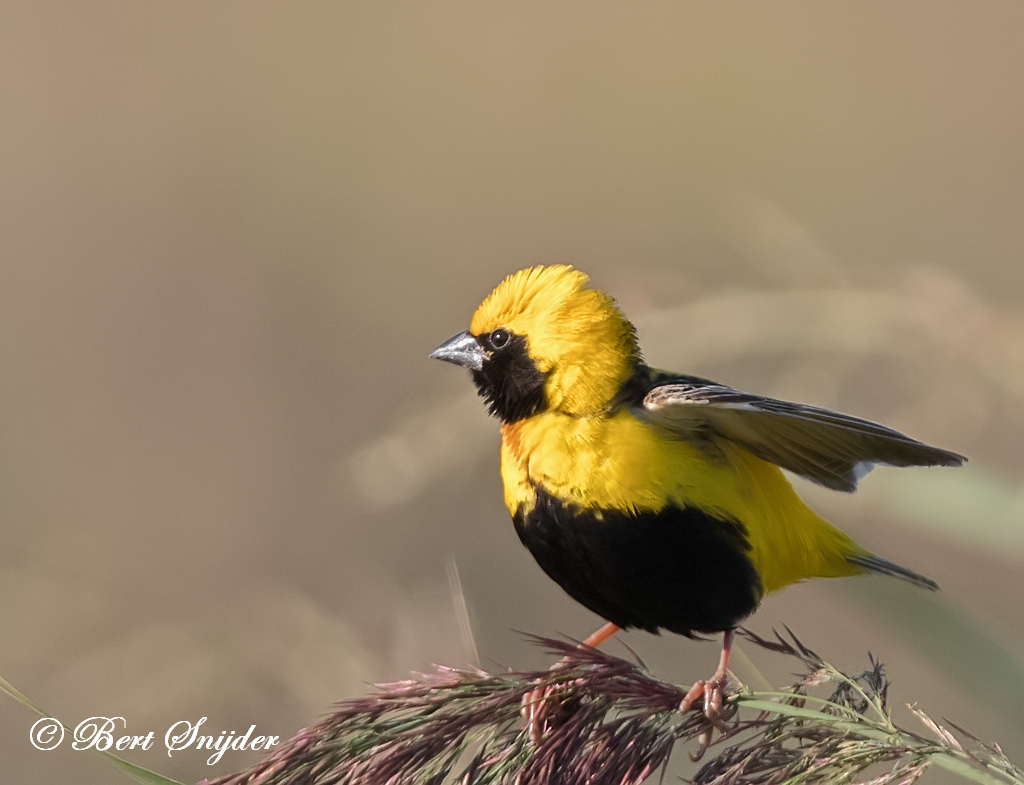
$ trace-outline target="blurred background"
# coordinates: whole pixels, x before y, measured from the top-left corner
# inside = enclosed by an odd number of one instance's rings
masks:
[[[541,668],[548,660],[516,631],[586,637],[600,622],[547,580],[518,541],[501,502],[495,422],[488,420],[463,371],[426,359],[434,346],[465,327],[475,306],[505,274],[532,263],[567,262],[582,268],[634,318],[650,362],[754,391],[832,407],[881,421],[971,458],[964,470],[876,470],[853,497],[799,485],[811,504],[868,546],[940,582],[939,597],[876,577],[804,584],[767,599],[749,626],[763,634],[784,623],[835,665],[861,670],[870,649],[888,664],[892,701],[952,719],[1024,761],[1024,90],[1024,6],[1011,2],[538,3],[60,3],[0,2],[0,674],[71,726],[91,715],[124,715],[131,733],[157,732],[158,747],[131,759],[186,781],[238,769],[255,758],[234,752],[212,768],[193,750],[167,757],[158,740],[174,721],[210,717],[205,727],[289,736],[342,699],[435,663]],[[128,781],[84,753],[35,751],[29,744],[30,711],[0,701],[0,754],[11,783]],[[632,633],[624,638],[660,676],[689,682],[714,668],[718,644]],[[738,675],[787,684],[794,664],[748,648]]]

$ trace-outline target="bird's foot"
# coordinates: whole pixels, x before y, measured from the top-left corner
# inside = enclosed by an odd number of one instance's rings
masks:
[[[540,744],[547,730],[546,718],[549,712],[549,701],[553,700],[551,693],[551,688],[539,686],[524,695],[522,702],[521,714],[526,722],[530,740],[536,746]]]
[[[718,667],[710,679],[696,681],[680,703],[680,711],[684,713],[690,710],[699,697],[703,696],[703,712],[708,724],[699,737],[699,746],[696,754],[690,754],[691,760],[696,761],[700,759],[711,744],[714,730],[717,729],[724,734],[730,730],[726,722],[735,712],[735,704],[723,713],[723,693],[728,680],[728,666],[735,633],[733,629],[729,629],[724,632],[722,650]]]
[[[709,680],[697,680],[684,697],[680,705],[680,711],[684,713],[689,711],[700,697],[703,696],[704,712],[708,720],[713,723],[720,717],[723,700],[723,690],[727,682],[727,674],[716,673]]]
[[[567,683],[555,685],[539,686],[524,695],[521,706],[521,714],[525,721],[530,740],[535,746],[540,744],[553,729],[561,725],[579,708],[580,697],[572,692],[580,687],[580,680],[574,680]]]
[[[551,722],[574,710],[573,701],[563,701],[554,697],[555,687],[551,686],[545,687],[539,686],[524,695],[521,705],[521,714],[527,724],[530,738],[534,745],[539,745],[549,728]],[[614,623],[608,622],[580,644],[581,648],[596,648],[616,633],[619,629]],[[564,657],[552,666],[551,671],[563,666],[570,661],[572,657]]]
[[[684,713],[690,711],[701,697],[703,697],[703,712],[708,724],[698,738],[698,750],[688,756],[695,762],[701,759],[712,741],[714,729],[724,734],[730,730],[727,721],[734,712],[723,712],[724,689],[728,681],[727,672],[717,672],[709,679],[696,681],[684,697],[680,705],[680,711]]]

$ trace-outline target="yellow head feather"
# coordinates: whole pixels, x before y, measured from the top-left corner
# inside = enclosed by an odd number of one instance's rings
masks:
[[[633,326],[617,308],[612,298],[600,291],[584,288],[589,277],[569,266],[555,265],[528,268],[508,276],[481,304],[471,319],[470,333],[479,336],[501,327],[525,338],[529,354],[539,369],[548,375],[545,392],[548,404],[554,410],[579,416],[599,413],[608,405],[633,370],[639,354]]]

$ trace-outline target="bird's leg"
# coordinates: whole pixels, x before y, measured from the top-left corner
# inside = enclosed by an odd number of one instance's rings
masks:
[[[704,699],[704,712],[708,719],[714,724],[719,720],[723,697],[722,692],[728,680],[728,666],[734,635],[734,630],[725,630],[719,665],[717,669],[710,679],[696,681],[680,703],[680,711],[685,713],[690,710],[697,698],[703,695]]]
[[[581,647],[586,647],[597,648],[607,640],[615,635],[619,631],[619,627],[615,623],[608,622],[592,634],[582,642]]]
[[[724,723],[721,713],[723,698],[723,691],[728,679],[728,665],[735,632],[731,629],[724,632],[722,649],[718,668],[709,680],[697,680],[684,697],[680,705],[680,712],[688,712],[696,700],[703,694],[704,700],[704,714],[710,724],[699,736],[697,752],[689,754],[691,761],[695,762],[701,759],[712,741],[713,730],[717,728],[724,733],[728,730]]]
[[[522,715],[526,719],[531,739],[534,744],[539,744],[543,737],[545,729],[544,720],[545,716],[548,712],[548,704],[550,700],[547,688],[537,687],[525,695],[522,701]],[[588,647],[596,648],[618,632],[619,627],[610,621],[585,639],[578,648]],[[562,658],[552,669],[565,662],[567,658]]]

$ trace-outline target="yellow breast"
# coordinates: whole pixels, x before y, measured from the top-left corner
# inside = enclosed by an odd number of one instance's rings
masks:
[[[750,556],[767,593],[807,578],[858,574],[862,570],[847,563],[846,556],[864,551],[807,507],[778,468],[738,448],[723,444],[721,457],[711,458],[687,441],[664,439],[652,428],[625,411],[609,416],[575,417],[549,412],[503,427],[501,467],[506,504],[511,514],[521,507],[532,508],[537,485],[562,500],[590,509],[658,511],[667,505],[696,506],[718,517],[737,521],[746,528],[751,548]]]

